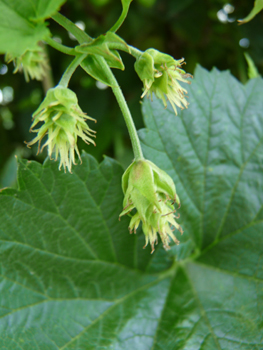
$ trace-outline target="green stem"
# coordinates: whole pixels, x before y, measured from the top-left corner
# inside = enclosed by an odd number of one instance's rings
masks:
[[[45,37],[44,41],[45,40],[47,44],[59,51],[69,55],[76,55],[76,52],[74,48],[71,48],[66,46],[59,43],[53,39],[49,37]]]
[[[100,64],[102,69],[107,76],[111,85],[114,94],[122,112],[131,140],[133,150],[135,158],[135,160],[144,159],[140,143],[134,123],[129,109],[120,87],[119,86],[117,81],[103,57],[97,56],[97,59]],[[93,39],[86,33],[79,28],[72,22],[68,19],[59,13],[57,13],[51,18],[71,33],[76,37],[80,44],[85,43],[91,42]],[[70,79],[72,75],[77,67],[86,56],[86,54],[80,56],[76,56],[63,75],[59,84],[60,85],[67,87]],[[111,29],[111,31],[116,31],[120,26],[126,17],[130,3],[124,6],[121,16],[114,26]],[[142,52],[130,46],[128,50],[126,46],[126,51],[132,53],[135,57],[139,56]]]
[[[54,87],[54,82],[52,70],[51,65],[49,64],[50,58],[49,60],[49,55],[47,49],[47,45],[46,45],[42,42],[39,43],[39,44],[43,49],[45,53],[47,60],[50,67],[51,68],[46,71],[46,75],[43,78],[42,82],[42,86],[45,93],[46,94],[49,89]]]
[[[56,14],[51,17],[51,18],[67,30],[73,35],[74,35],[79,42],[80,43],[84,43],[92,41],[92,39],[89,35],[79,28],[72,22],[70,20],[59,13],[57,12]]]
[[[93,40],[87,33],[83,31],[67,18],[60,14],[61,13],[57,13],[51,18],[54,20],[64,28],[68,31],[75,36],[79,43],[87,43]],[[133,56],[137,59],[141,56],[142,53],[143,52],[132,46],[119,43],[109,43],[109,48],[125,51]],[[48,44],[58,50],[65,53],[70,55],[74,55],[74,50],[66,46],[60,44],[48,37],[45,39]],[[125,18],[128,11],[128,7],[125,13]]]
[[[124,21],[127,16],[127,15],[129,8],[130,4],[132,0],[130,0],[127,4],[127,0],[126,1],[124,0],[122,3],[123,9],[121,14],[118,20],[117,21],[109,31],[113,32],[115,33],[120,27]]]
[[[85,54],[81,55],[76,56],[67,68],[62,77],[58,85],[60,86],[67,87],[72,76],[76,69],[87,55]]]
[[[134,156],[136,160],[144,159],[140,143],[136,129],[129,108],[121,90],[116,79],[108,65],[104,59],[104,58],[98,56],[97,58],[102,69],[104,73],[108,79],[114,94],[116,98],[123,115],[129,134],[131,140]]]
[[[127,44],[122,43],[110,42],[109,41],[108,46],[111,50],[112,49],[120,50],[126,52],[130,54],[137,59],[141,56],[143,52],[134,47]]]
[[[128,45],[129,49],[131,55],[137,59],[141,56],[143,52],[136,48],[130,45]]]

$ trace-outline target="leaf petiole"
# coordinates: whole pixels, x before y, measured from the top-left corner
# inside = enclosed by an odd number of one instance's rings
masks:
[[[111,49],[120,50],[126,52],[130,54],[137,59],[138,58],[142,55],[143,52],[136,48],[130,45],[122,43],[110,42],[109,41],[108,46]]]
[[[51,18],[68,31],[73,35],[74,35],[79,42],[80,43],[87,43],[92,41],[93,40],[87,33],[82,30],[71,21],[67,18],[58,12],[56,14],[51,17]]]
[[[63,45],[59,43],[53,39],[47,36],[45,39],[46,43],[57,50],[61,52],[66,54],[75,56],[76,54],[76,52],[74,48],[71,48],[67,46]]]

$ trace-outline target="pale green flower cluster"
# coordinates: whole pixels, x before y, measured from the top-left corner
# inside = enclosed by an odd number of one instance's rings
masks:
[[[29,147],[38,141],[38,152],[42,150],[44,147],[48,147],[48,154],[51,159],[53,153],[56,161],[60,157],[59,169],[63,166],[64,170],[68,169],[71,173],[72,164],[75,164],[75,151],[81,160],[77,144],[78,136],[87,144],[91,143],[95,145],[95,141],[91,138],[95,136],[95,131],[91,130],[85,121],[87,119],[95,121],[93,118],[87,116],[79,107],[76,94],[68,88],[58,86],[58,87],[48,90],[46,97],[37,110],[33,115],[33,123],[31,127],[31,131],[36,132],[37,136],[30,142],[28,144]],[[40,150],[42,140],[47,134],[47,139]],[[42,123],[39,129],[34,129],[38,123]]]
[[[167,107],[167,99],[171,104],[176,115],[177,111],[176,107],[183,109],[188,107],[188,103],[186,99],[187,90],[181,86],[179,82],[190,84],[189,80],[186,79],[193,76],[189,75],[181,68],[184,63],[184,59],[176,60],[169,55],[160,52],[154,49],[148,49],[135,61],[135,70],[142,81],[144,85],[144,90],[142,97],[146,95],[151,97],[154,92],[156,97],[161,99],[165,107]]]
[[[122,186],[124,194],[123,208],[120,217],[127,214],[131,216],[129,231],[135,233],[141,222],[145,239],[145,248],[149,243],[153,254],[159,235],[165,250],[171,249],[169,245],[171,240],[176,244],[180,243],[172,231],[176,229],[182,234],[183,230],[176,220],[180,217],[176,215],[175,203],[180,208],[180,201],[176,191],[174,183],[170,176],[155,165],[137,154],[137,158],[126,170],[122,179]],[[85,120],[95,120],[86,115],[79,107],[76,94],[66,87],[67,79],[77,67],[73,65],[68,68],[64,79],[57,87],[49,89],[44,100],[33,115],[33,122],[30,130],[38,135],[27,145],[30,146],[38,142],[38,153],[47,147],[49,158],[60,159],[59,170],[63,165],[64,171],[71,172],[72,166],[75,162],[75,152],[81,161],[77,143],[79,137],[85,142],[94,144],[95,131],[91,130]],[[144,85],[144,91],[142,96],[154,94],[163,101],[166,108],[168,99],[177,115],[177,108],[187,108],[186,91],[178,82],[189,83],[187,79],[191,76],[181,69],[184,59],[175,60],[170,56],[153,49],[149,49],[136,58],[135,68]],[[46,67],[41,50],[28,51],[19,58],[12,58],[16,66],[16,71],[23,67],[26,79],[33,78],[40,79],[43,75]],[[44,143],[41,148],[41,143],[44,138]],[[132,133],[137,132],[132,129]]]
[[[174,183],[170,176],[148,160],[140,160],[132,163],[125,172],[122,179],[122,187],[125,195],[123,204],[124,208],[120,216],[130,213],[135,209],[136,210],[131,219],[129,226],[130,233],[135,232],[142,221],[142,227],[145,237],[145,248],[149,242],[153,253],[155,249],[154,247],[158,242],[158,232],[162,241],[164,249],[170,249],[169,244],[171,238],[177,245],[179,242],[172,231],[172,226],[183,233],[181,226],[176,222],[175,209],[174,205],[176,202],[179,208],[180,201],[177,195]]]
[[[25,80],[28,82],[31,79],[41,80],[44,78],[49,67],[45,53],[41,47],[37,47],[36,49],[32,50],[28,50],[24,52],[21,56],[15,56],[9,53],[7,53],[5,58],[8,63],[13,61],[15,67],[14,72],[15,73],[24,71]]]

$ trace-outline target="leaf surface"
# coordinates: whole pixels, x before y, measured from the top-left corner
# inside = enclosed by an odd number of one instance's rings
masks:
[[[101,68],[100,62],[100,58],[96,55],[89,55],[81,62],[81,66],[85,72],[92,76],[95,79],[101,82],[106,85],[111,86],[111,84],[108,77],[105,73]]]
[[[3,349],[84,350],[88,349],[141,350],[233,350],[261,350],[263,339],[263,235],[263,123],[262,78],[254,78],[244,87],[227,72],[207,71],[198,67],[189,90],[189,108],[175,116],[170,104],[165,110],[160,100],[144,100],[143,111],[146,128],[139,132],[145,155],[173,177],[182,203],[179,221],[184,230],[183,236],[177,235],[181,242],[180,246],[173,246],[167,254],[159,244],[154,254],[150,255],[150,248],[143,250],[144,238],[142,234],[132,235],[128,233],[128,217],[117,220],[122,208],[121,176],[123,171],[116,162],[106,157],[100,165],[90,156],[84,155],[82,164],[75,167],[72,175],[59,172],[56,163],[49,161],[42,166],[34,162],[21,161],[19,167],[19,190],[3,189],[0,195],[0,339]]]
[[[34,48],[37,44],[37,42],[43,40],[47,34],[49,36],[49,31],[43,21],[43,20],[52,16],[65,1],[61,0],[0,0],[0,54],[8,52],[14,55],[21,55],[29,48]]]
[[[140,134],[145,156],[171,175],[175,182],[181,202],[179,221],[185,231],[182,237],[176,236],[181,240],[181,244],[172,248],[170,254],[175,254],[178,259],[183,258],[173,279],[155,338],[153,349],[208,349],[261,349],[263,340],[263,255],[263,176],[263,102],[262,98],[263,82],[260,78],[252,79],[245,87],[227,72],[220,72],[215,69],[210,73],[198,66],[193,81],[189,88],[189,110],[184,110],[176,117],[170,105],[165,111],[160,100],[145,100],[143,110],[146,127]],[[189,255],[189,262],[184,261]]]

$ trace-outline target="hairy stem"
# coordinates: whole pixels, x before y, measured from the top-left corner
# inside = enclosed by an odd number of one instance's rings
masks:
[[[103,57],[98,57],[99,62],[101,67],[106,75],[111,85],[111,87],[116,98],[123,115],[129,134],[131,141],[135,160],[144,159],[140,143],[136,129],[129,108],[121,90],[115,77],[111,71],[111,70],[106,62]]]
[[[122,43],[112,43],[110,41],[108,45],[110,49],[120,50],[126,52],[130,54],[137,59],[142,55],[142,51],[141,51],[134,47],[130,45]]]
[[[70,20],[59,13],[57,12],[56,14],[51,17],[51,18],[67,30],[76,37],[76,38],[79,42],[80,43],[87,43],[91,41],[92,41],[92,39],[89,35],[79,28],[72,22]]]
[[[79,66],[82,61],[88,55],[84,54],[82,55],[80,55],[76,56],[67,68],[62,77],[58,85],[65,87],[68,87],[69,82],[71,77],[75,71],[78,66]]]
[[[131,55],[137,59],[141,56],[143,52],[136,48],[130,45],[128,45],[129,49]]]
[[[44,40],[45,40],[47,44],[59,51],[66,54],[71,55],[76,55],[76,52],[74,48],[71,48],[66,46],[59,43],[53,39],[47,36]]]

